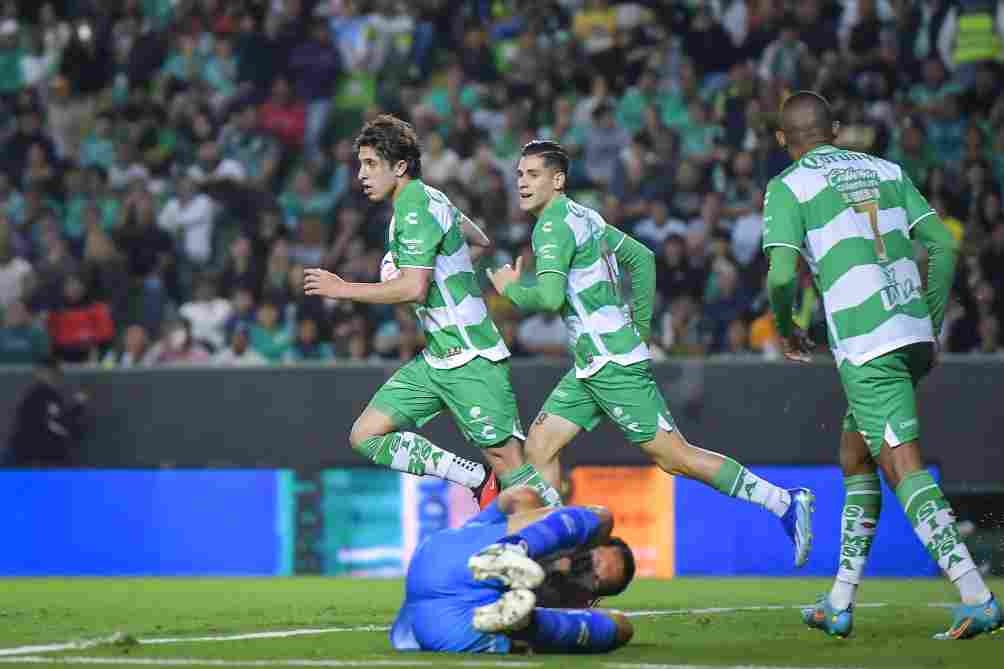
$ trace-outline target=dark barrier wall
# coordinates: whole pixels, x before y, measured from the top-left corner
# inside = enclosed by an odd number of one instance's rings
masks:
[[[348,436],[353,420],[394,367],[340,365],[333,367],[313,367],[161,369],[138,371],[81,370],[69,373],[70,381],[90,393],[95,426],[79,456],[80,465],[99,467],[270,467],[308,469],[365,463],[349,449]],[[840,424],[845,405],[836,372],[831,364],[800,365],[749,360],[685,361],[657,365],[657,378],[681,429],[691,441],[732,455],[749,464],[835,464]],[[920,395],[923,448],[928,460],[941,466],[945,483],[953,488],[1004,484],[1004,451],[993,435],[1004,414],[1004,363],[982,357],[944,360],[923,384]],[[642,464],[645,458],[607,425],[581,437],[566,450],[565,464]],[[566,366],[514,363],[513,376],[524,422],[529,423],[555,383],[567,370]],[[28,369],[0,372],[0,437],[5,441],[16,403],[31,379]],[[425,431],[432,440],[454,450],[471,453],[447,418],[439,417]]]

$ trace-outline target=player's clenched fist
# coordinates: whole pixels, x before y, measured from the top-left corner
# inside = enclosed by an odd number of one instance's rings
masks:
[[[315,295],[329,298],[338,299],[346,297],[346,293],[347,283],[340,277],[337,274],[318,268],[305,269],[304,290],[307,295]]]

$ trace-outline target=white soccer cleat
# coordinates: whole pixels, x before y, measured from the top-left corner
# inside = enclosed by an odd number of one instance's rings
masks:
[[[524,547],[514,544],[491,544],[468,560],[468,566],[477,581],[496,579],[512,589],[532,589],[537,587],[545,580],[545,572],[536,562],[527,556]]]
[[[499,599],[490,604],[479,607],[474,610],[473,623],[474,628],[484,633],[500,633],[517,631],[524,628],[529,624],[536,602],[536,595],[529,589],[513,589],[503,593]]]

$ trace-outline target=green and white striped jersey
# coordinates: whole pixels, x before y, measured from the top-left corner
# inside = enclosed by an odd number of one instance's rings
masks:
[[[506,359],[510,353],[489,314],[478,283],[460,224],[462,214],[443,193],[414,179],[399,194],[394,203],[394,212],[389,229],[389,249],[396,265],[401,268],[409,267],[431,269],[433,273],[425,302],[414,306],[426,335],[427,345],[423,352],[425,359],[434,368],[447,369],[459,367],[479,356],[495,361]]]
[[[553,272],[567,276],[566,298],[561,312],[569,334],[569,341],[578,378],[590,377],[609,362],[625,366],[650,359],[649,351],[632,322],[629,305],[620,291],[620,273],[614,253],[626,237],[624,233],[605,222],[598,212],[578,204],[564,196],[558,196],[542,211],[534,228],[532,239],[537,275]]]
[[[823,298],[831,347],[839,366],[845,358],[855,366],[912,343],[934,341],[933,329],[911,240],[911,231],[919,221],[936,214],[899,165],[873,156],[822,145],[813,150],[768,183],[764,206],[763,249],[784,245],[800,251],[810,267]]]

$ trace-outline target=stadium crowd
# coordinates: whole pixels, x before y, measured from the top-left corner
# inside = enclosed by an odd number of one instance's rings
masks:
[[[423,179],[444,191],[497,241],[493,262],[528,259],[531,222],[516,207],[514,168],[520,145],[536,136],[560,140],[574,155],[570,194],[650,246],[658,260],[658,301],[653,339],[658,357],[753,353],[776,357],[776,340],[764,293],[765,261],[759,247],[763,186],[789,162],[772,137],[774,112],[789,91],[808,87],[826,94],[843,121],[839,145],[888,157],[902,164],[962,244],[963,254],[942,340],[945,351],[998,353],[1004,305],[1004,98],[1000,97],[1003,13],[995,0],[711,0],[313,0],[67,0],[0,3],[0,363],[31,363],[51,351],[64,361],[120,366],[190,363],[259,364],[309,360],[410,358],[422,343],[410,310],[328,302],[302,295],[303,267],[324,266],[351,280],[376,281],[390,212],[365,200],[358,187],[352,139],[363,121],[384,110],[414,122],[424,143]],[[515,356],[564,356],[566,335],[560,318],[549,314],[524,317],[493,295],[489,304]],[[822,307],[806,273],[798,304],[798,322],[821,334]]]

